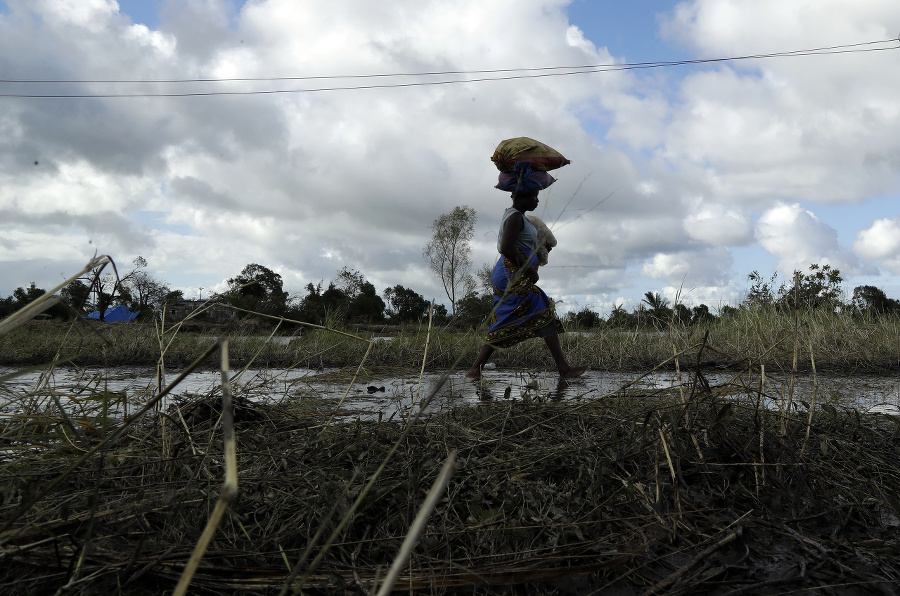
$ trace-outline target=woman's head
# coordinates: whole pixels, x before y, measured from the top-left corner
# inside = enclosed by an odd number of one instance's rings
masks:
[[[514,192],[512,194],[513,207],[521,211],[532,211],[536,209],[539,202],[538,195],[538,191],[519,191],[518,193]]]

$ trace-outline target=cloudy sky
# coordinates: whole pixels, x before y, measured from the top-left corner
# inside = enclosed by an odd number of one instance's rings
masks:
[[[153,274],[191,297],[219,290],[249,262],[280,272],[289,292],[303,294],[306,283],[332,280],[343,266],[359,271],[380,290],[398,283],[447,303],[420,256],[433,220],[457,205],[471,205],[479,214],[472,251],[475,265],[495,261],[497,225],[510,197],[493,188],[498,174],[489,158],[500,140],[521,135],[540,139],[573,161],[554,173],[559,181],[542,195],[537,214],[552,225],[559,242],[542,274],[542,287],[566,309],[589,307],[604,314],[618,303],[632,309],[647,290],[714,308],[741,300],[751,270],[785,279],[811,263],[831,264],[843,273],[847,288],[871,283],[900,298],[900,80],[897,75],[900,4],[895,0],[408,0],[303,2],[283,0],[0,0],[0,297],[33,281],[47,289],[81,268],[95,252],[112,256],[124,269],[140,254]],[[798,51],[845,45],[838,53],[724,61],[715,59]],[[607,67],[684,60],[702,62],[650,68]]]

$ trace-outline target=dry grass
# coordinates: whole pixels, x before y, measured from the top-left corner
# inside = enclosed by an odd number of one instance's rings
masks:
[[[628,389],[592,402],[530,403],[502,401],[460,408],[410,424],[376,422],[326,423],[327,418],[284,406],[259,406],[237,401],[235,416],[240,492],[219,526],[190,586],[206,593],[279,593],[294,565],[308,592],[369,591],[392,561],[428,489],[449,453],[457,451],[459,468],[426,527],[397,586],[446,593],[510,584],[539,583],[550,593],[562,584],[671,593],[706,593],[851,584],[868,594],[900,585],[900,478],[895,465],[900,455],[900,426],[895,418],[830,409],[817,412],[810,426],[804,413],[788,417],[759,407],[758,381],[742,375],[726,386],[707,388],[700,376],[674,394],[647,394]],[[160,593],[171,590],[213,510],[224,475],[220,399],[212,395],[182,404],[129,429],[16,519],[17,505],[60,476],[86,450],[118,430],[122,422],[78,420],[82,433],[61,433],[64,423],[33,417],[7,425],[3,519],[16,521],[3,535],[3,583],[27,593],[50,593],[67,584],[71,593]],[[323,539],[344,523],[328,550]],[[322,555],[315,569],[307,569],[314,555]]]
[[[808,411],[789,404],[791,375],[776,379],[762,369],[794,369],[795,346],[804,346],[802,361],[868,356],[837,344],[821,356],[814,338],[834,338],[812,318],[797,329],[758,317],[701,335],[688,330],[666,334],[571,334],[567,340],[573,362],[587,357],[634,366],[678,367],[684,380],[677,389],[650,393],[633,384],[593,400],[556,402],[548,395],[531,401],[493,400],[404,421],[342,421],[330,412],[305,409],[303,399],[261,406],[236,393],[231,431],[226,387],[162,405],[165,394],[219,351],[215,343],[195,344],[193,361],[169,387],[146,396],[139,410],[125,413],[123,400],[97,383],[81,394],[59,395],[48,377],[29,390],[15,390],[0,379],[0,397],[5,400],[0,467],[0,583],[16,594],[170,593],[175,585],[205,594],[373,593],[394,562],[398,589],[424,593],[577,593],[666,594],[776,593],[803,590],[883,594],[900,590],[900,421],[895,417],[810,405]],[[478,339],[425,331],[383,343],[316,330],[286,347],[295,363],[338,352],[359,356],[355,365],[403,364],[413,358],[450,368]],[[266,338],[232,349],[241,363],[269,363]],[[157,360],[180,362],[177,332],[157,332]],[[701,371],[725,363],[740,363],[731,382],[710,388]],[[498,363],[528,365],[540,345],[499,354]],[[116,345],[119,327],[101,330],[104,345]],[[422,533],[406,539],[417,518]],[[408,559],[397,556],[404,544],[412,547]],[[865,334],[851,339],[885,345]],[[431,494],[433,512],[421,508]]]
[[[186,333],[174,327],[163,332],[151,325],[105,325],[101,335],[81,324],[76,327],[37,321],[0,336],[0,365],[27,366],[64,358],[83,366],[156,365],[163,345],[166,366],[176,368],[186,366],[200,353],[213,345],[221,332],[231,340],[231,360],[236,367],[255,361],[259,366],[316,368],[354,366],[364,358],[370,366],[420,367],[426,337],[430,337],[431,346],[423,364],[430,370],[445,370],[458,361],[468,364],[480,347],[480,333],[416,328],[385,329],[381,332],[345,330],[343,334],[324,329],[287,330],[281,326],[276,333],[300,335],[288,342],[272,340],[271,327],[212,330],[208,333]],[[704,352],[704,365],[725,368],[742,368],[759,362],[786,372],[792,368],[794,340],[801,346],[800,370],[809,370],[809,345],[813,349],[820,372],[896,372],[900,366],[900,316],[886,316],[875,319],[861,319],[839,314],[808,312],[801,314],[796,332],[793,313],[741,309],[735,316],[710,325],[653,332],[606,329],[564,334],[561,339],[571,361],[588,364],[594,370],[645,370],[672,356],[674,345],[679,351],[699,343],[706,332],[710,332],[710,349]],[[493,360],[499,367],[553,369],[553,364],[542,342],[532,341],[497,353]],[[394,339],[368,345],[369,338],[386,335]]]

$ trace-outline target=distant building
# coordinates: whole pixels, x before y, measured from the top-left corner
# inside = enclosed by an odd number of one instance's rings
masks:
[[[210,319],[217,323],[230,321],[237,318],[237,312],[230,308],[221,304],[209,301],[184,299],[166,304],[165,313],[166,320],[175,322],[183,320],[196,310],[203,310],[198,316],[206,320]]]

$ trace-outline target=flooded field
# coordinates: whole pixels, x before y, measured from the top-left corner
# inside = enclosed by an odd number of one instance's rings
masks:
[[[461,371],[448,373],[399,370],[315,370],[294,368],[233,371],[231,377],[234,394],[239,398],[265,403],[281,403],[356,419],[388,419],[409,414],[423,399],[435,393],[427,411],[435,412],[454,405],[498,400],[549,401],[607,399],[622,394],[649,396],[664,391],[689,394],[692,388],[712,387],[716,395],[759,398],[763,406],[778,410],[791,394],[791,379],[779,376],[749,377],[747,372],[706,374],[697,384],[692,373],[659,372],[650,374],[589,371],[579,379],[562,381],[551,371],[529,372],[487,368],[481,381],[466,379]],[[107,369],[56,368],[49,376],[39,370],[22,374],[9,368],[0,371],[0,412],[14,414],[23,394],[31,394],[34,400],[54,396],[71,411],[106,397],[110,413],[127,413],[146,402],[175,379],[178,371],[169,372],[161,379],[153,368],[122,367]],[[900,378],[877,376],[820,376],[795,377],[791,401],[796,409],[807,409],[811,403],[900,416]],[[218,392],[222,377],[218,371],[195,371],[178,384],[167,399],[167,403],[179,403]]]

